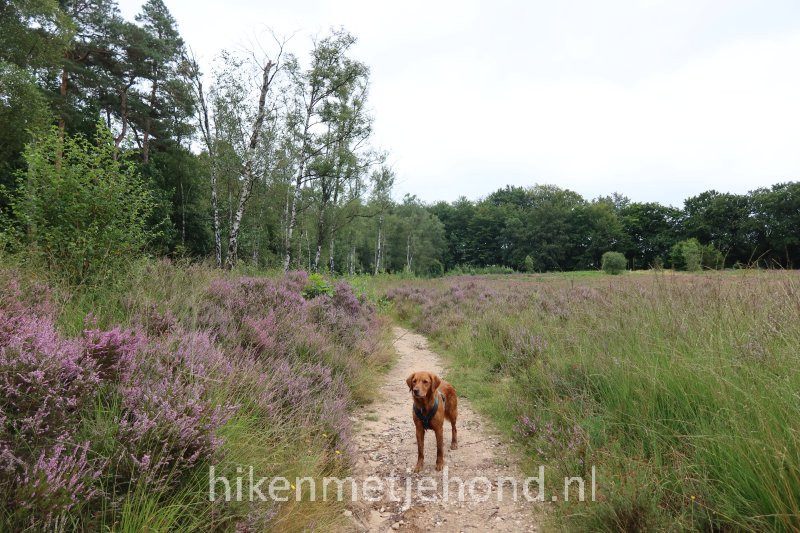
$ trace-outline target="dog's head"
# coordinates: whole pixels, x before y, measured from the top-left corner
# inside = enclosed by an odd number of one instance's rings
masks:
[[[421,371],[412,373],[407,379],[406,382],[412,394],[415,398],[422,398],[431,395],[439,386],[441,382],[440,378],[437,375],[430,372]]]

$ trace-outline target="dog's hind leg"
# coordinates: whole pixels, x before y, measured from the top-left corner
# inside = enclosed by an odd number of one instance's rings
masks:
[[[454,393],[447,406],[446,413],[446,419],[450,421],[451,425],[451,449],[458,449],[457,432],[456,424],[457,422],[457,399]]]
[[[451,435],[452,433],[451,442],[451,449],[457,449],[458,447],[457,437],[456,418],[457,418],[454,412],[450,418],[451,428]]]

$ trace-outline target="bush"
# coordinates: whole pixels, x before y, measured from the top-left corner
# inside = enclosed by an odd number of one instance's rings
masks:
[[[334,290],[330,282],[324,278],[321,274],[313,273],[308,276],[308,281],[303,289],[303,296],[307,299],[311,299],[324,294],[330,297],[334,296]]]
[[[676,243],[672,248],[670,254],[671,265],[674,270],[698,271],[702,269],[719,269],[723,267],[724,261],[721,252],[712,245],[702,245],[696,238],[692,238]]]
[[[603,254],[601,260],[602,270],[608,274],[616,275],[624,272],[627,265],[627,261],[624,255],[618,252],[608,251]]]
[[[524,271],[527,272],[533,272],[535,267],[534,266],[534,262],[530,255],[527,255],[524,260]]]
[[[146,223],[152,211],[152,196],[139,178],[132,163],[115,159],[115,150],[110,132],[100,123],[94,143],[81,136],[65,136],[62,144],[56,127],[39,137],[27,147],[24,155],[28,170],[20,179],[18,193],[13,202],[14,213],[22,224],[21,240],[53,270],[64,273],[69,280],[76,283],[104,277],[123,268],[142,252],[149,239]]]
[[[232,277],[197,266],[181,271],[164,260],[138,274],[131,284],[136,290],[120,298],[126,314],[124,325],[105,324],[111,316],[90,317],[72,336],[55,327],[59,312],[46,285],[20,281],[18,273],[0,267],[0,531],[101,530],[166,530],[270,530],[277,527],[278,505],[239,505],[235,502],[208,502],[208,464],[215,465],[220,475],[232,478],[243,463],[274,475],[340,475],[346,472],[351,451],[349,405],[367,399],[367,373],[386,363],[380,338],[381,325],[372,306],[344,281],[332,286],[322,278],[295,271],[277,279]],[[310,501],[285,503],[287,516],[294,511],[310,524],[333,510]],[[321,286],[330,297],[304,299],[304,287]],[[162,311],[150,305],[156,296],[165,304]]]
[[[513,268],[501,265],[476,266],[466,265],[456,265],[454,268],[447,272],[447,275],[476,275],[499,274],[511,274],[515,273]]]

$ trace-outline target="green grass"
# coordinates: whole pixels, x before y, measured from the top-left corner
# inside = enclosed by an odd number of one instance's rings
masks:
[[[797,530],[800,524],[800,289],[797,273],[726,273],[680,274],[668,272],[614,276],[590,273],[480,277],[471,288],[468,279],[382,282],[381,291],[397,285],[419,287],[427,297],[397,298],[389,310],[398,319],[429,336],[450,361],[448,379],[524,451],[528,468],[544,463],[565,476],[586,474],[589,464],[597,467],[599,502],[560,504],[551,515],[553,527],[575,530]],[[518,432],[522,415],[538,422],[537,430],[523,436]],[[528,350],[530,335],[547,342],[544,350]],[[458,302],[450,296],[450,288],[461,286],[467,296]]]

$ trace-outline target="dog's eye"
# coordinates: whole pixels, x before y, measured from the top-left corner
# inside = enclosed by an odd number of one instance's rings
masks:
[[[428,380],[423,380],[423,384],[428,384]]]

